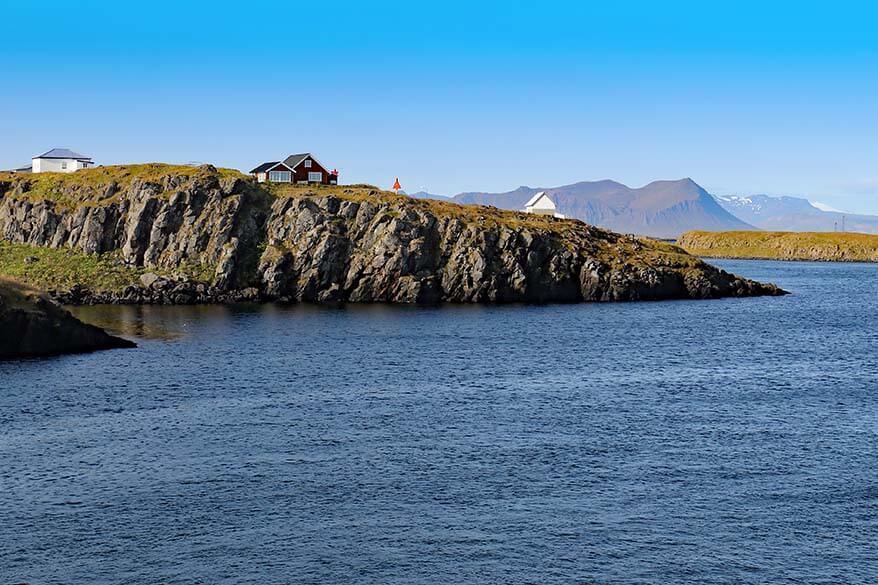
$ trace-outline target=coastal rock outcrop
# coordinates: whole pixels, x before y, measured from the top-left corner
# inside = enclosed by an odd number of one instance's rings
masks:
[[[183,303],[252,300],[428,303],[443,302],[559,302],[635,300],[783,294],[779,288],[739,278],[709,265],[669,244],[609,232],[580,222],[429,200],[415,200],[363,186],[262,185],[211,166],[178,168],[148,165],[137,167],[109,167],[78,172],[47,187],[39,176],[0,179],[0,240],[109,256],[140,271],[140,277],[117,290],[92,290],[88,282],[55,291],[64,302]]]
[[[57,304],[44,296],[22,285],[6,280],[0,280],[0,359],[84,352],[106,349],[136,347],[133,342],[110,335],[98,327],[83,323]]]

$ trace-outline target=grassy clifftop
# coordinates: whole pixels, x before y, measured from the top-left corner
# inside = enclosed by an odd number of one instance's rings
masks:
[[[620,235],[579,222],[486,207],[402,196],[367,185],[317,185],[261,184],[237,171],[205,165],[198,167],[151,164],[96,168],[70,174],[0,175],[0,241],[0,273],[61,293],[81,283],[90,291],[112,293],[125,302],[180,302],[223,298],[228,291],[255,291],[267,298],[372,302],[476,302],[622,300],[779,294],[776,289],[734,277],[707,265],[677,247],[647,239]],[[146,271],[172,278],[158,281]]]
[[[468,224],[477,224],[482,227],[505,226],[515,228],[528,228],[557,233],[563,232],[574,220],[561,220],[550,217],[500,209],[492,206],[468,205],[431,199],[418,199],[388,191],[366,184],[342,185],[305,185],[270,183],[258,185],[274,197],[334,196],[344,200],[362,202],[401,203],[408,207],[433,214],[438,217],[453,217],[461,220]]]
[[[13,193],[16,197],[25,198],[35,201],[48,200],[65,207],[75,207],[83,205],[100,205],[115,201],[118,195],[137,181],[157,184],[167,188],[181,186],[194,179],[215,174],[224,179],[243,179],[248,177],[237,170],[208,166],[171,165],[160,163],[147,163],[130,165],[104,166],[81,170],[73,173],[20,173],[0,172],[0,197],[5,193]]]
[[[456,203],[425,199],[415,199],[365,184],[345,185],[309,185],[266,183],[257,183],[250,176],[233,169],[217,168],[210,165],[194,166],[147,163],[130,165],[102,166],[70,173],[42,173],[36,174],[0,172],[0,196],[7,192],[16,197],[36,201],[51,201],[62,207],[71,208],[106,205],[114,202],[135,182],[157,184],[166,197],[193,181],[213,177],[230,180],[239,179],[250,183],[252,189],[263,192],[273,198],[320,196],[333,196],[350,201],[401,202],[439,216],[453,216],[469,223],[476,223],[483,226],[502,225],[513,227],[527,227],[554,232],[562,231],[568,221],[482,206],[461,205]]]
[[[431,213],[438,217],[455,217],[469,225],[484,228],[502,226],[519,229],[529,228],[536,232],[560,234],[569,227],[570,221],[479,206],[465,206],[449,202],[415,199],[365,184],[345,185],[311,185],[260,183],[237,170],[218,168],[209,165],[191,166],[149,163],[143,164],[96,167],[71,173],[41,173],[37,174],[0,172],[0,204],[4,198],[32,203],[48,202],[61,214],[89,208],[114,207],[144,186],[152,186],[152,196],[167,201],[174,193],[204,189],[209,185],[224,183],[222,191],[226,193],[248,192],[268,209],[272,203],[284,198],[318,198],[333,197],[348,201],[389,204],[391,214],[415,210]],[[200,265],[195,261],[178,263],[172,268],[134,266],[123,258],[120,249],[97,254],[84,252],[79,246],[54,248],[28,241],[4,241],[0,236],[0,273],[44,289],[67,289],[76,284],[87,283],[91,288],[101,291],[120,291],[129,285],[137,284],[142,273],[155,272],[165,276],[178,271],[188,273],[199,282],[212,281],[214,265]],[[219,224],[221,217],[204,219],[211,224]]]
[[[821,232],[763,232],[749,231],[715,232],[692,231],[682,235],[677,243],[691,254],[703,257],[816,261],[878,262],[878,235],[851,233]]]

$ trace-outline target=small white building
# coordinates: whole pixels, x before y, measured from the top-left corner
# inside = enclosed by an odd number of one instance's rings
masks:
[[[557,218],[564,219],[565,215],[557,213],[555,204],[544,191],[542,191],[535,194],[525,205],[524,212],[541,215],[549,215]]]
[[[47,152],[32,158],[32,165],[31,170],[33,173],[50,172],[55,172],[70,173],[82,169],[88,168],[94,165],[92,158],[87,156],[76,153],[68,149],[55,148]]]

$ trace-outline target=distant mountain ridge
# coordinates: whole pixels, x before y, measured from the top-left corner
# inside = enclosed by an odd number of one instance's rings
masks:
[[[457,203],[491,205],[505,209],[522,209],[526,201],[539,191],[544,191],[555,203],[560,213],[592,224],[619,232],[666,238],[675,238],[685,231],[696,230],[720,231],[757,229],[726,210],[706,191],[690,178],[673,181],[655,181],[643,187],[633,188],[612,180],[581,182],[553,188],[535,188],[524,186],[506,193],[469,192],[456,195],[451,199]]]
[[[413,193],[407,194],[411,197],[418,199],[431,199],[436,200],[447,201],[451,198],[444,195],[434,194],[424,191],[418,191]]]
[[[799,231],[830,232],[843,229],[850,232],[878,233],[878,216],[846,213],[821,209],[807,199],[788,196],[775,197],[761,194],[746,196],[715,196],[718,203],[727,211],[747,222],[761,229],[775,231]]]
[[[558,207],[559,212],[595,225],[622,232],[670,238],[691,230],[715,231],[750,230],[826,232],[842,231],[878,234],[878,216],[841,212],[801,197],[764,195],[728,196],[711,195],[690,178],[674,181],[656,181],[640,188],[631,188],[612,180],[581,182],[554,188],[535,188],[524,186],[505,193],[465,192],[451,197],[420,191],[410,195],[417,198],[449,200],[464,204],[479,204],[519,210],[529,198],[539,191],[546,191]]]

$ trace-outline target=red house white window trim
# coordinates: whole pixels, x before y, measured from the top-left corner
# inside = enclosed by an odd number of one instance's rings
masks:
[[[287,183],[292,182],[292,173],[289,171],[277,171],[271,170],[268,174],[268,178],[269,182],[283,182]]]

